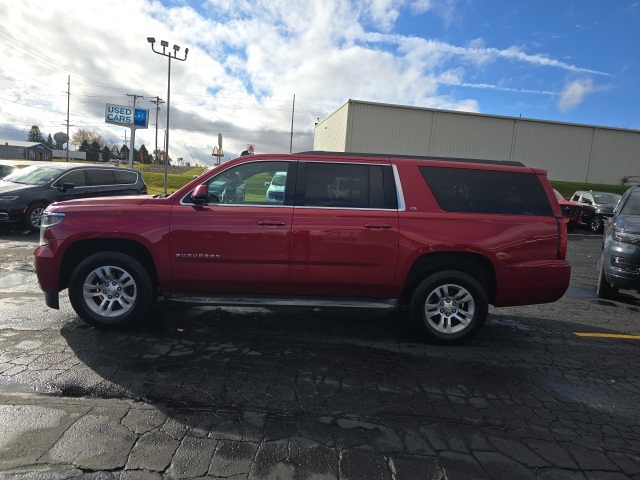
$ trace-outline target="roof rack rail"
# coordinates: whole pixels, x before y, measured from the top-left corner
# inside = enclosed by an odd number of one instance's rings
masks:
[[[389,154],[371,153],[347,152],[327,151],[310,151],[298,152],[295,154],[304,155],[326,155],[349,156],[365,156],[381,158],[413,159],[424,160],[433,160],[470,163],[491,164],[514,166],[526,166],[522,163],[517,161],[464,158],[430,156],[412,155]]]

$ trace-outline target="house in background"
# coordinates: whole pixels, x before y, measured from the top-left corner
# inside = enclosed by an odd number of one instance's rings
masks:
[[[0,159],[5,160],[18,160],[41,161],[52,161],[53,155],[51,149],[42,143],[24,141],[0,140]]]

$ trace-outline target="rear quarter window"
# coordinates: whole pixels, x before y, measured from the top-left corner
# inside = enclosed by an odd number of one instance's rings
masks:
[[[463,212],[522,215],[553,216],[553,211],[546,193],[536,174],[513,172],[439,167],[420,167],[420,171],[442,210],[450,212]]]
[[[135,184],[137,181],[137,173],[129,171],[115,170],[113,171],[114,179],[116,184]]]

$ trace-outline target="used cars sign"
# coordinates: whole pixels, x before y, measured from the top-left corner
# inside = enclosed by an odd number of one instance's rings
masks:
[[[148,110],[132,108],[128,106],[123,106],[111,104],[106,104],[105,122],[109,123],[129,126],[133,128],[148,128]]]

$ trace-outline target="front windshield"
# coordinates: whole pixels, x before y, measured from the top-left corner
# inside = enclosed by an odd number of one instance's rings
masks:
[[[2,181],[32,185],[45,185],[56,177],[61,173],[61,168],[52,166],[33,165],[19,170],[3,178]]]
[[[277,186],[285,186],[286,182],[286,173],[282,174],[277,174],[273,177],[272,184],[272,185]]]
[[[621,211],[621,214],[628,215],[640,215],[640,191],[635,191],[630,194]]]
[[[608,193],[594,193],[593,196],[596,204],[611,204],[615,205],[620,200],[621,196],[616,194]]]

